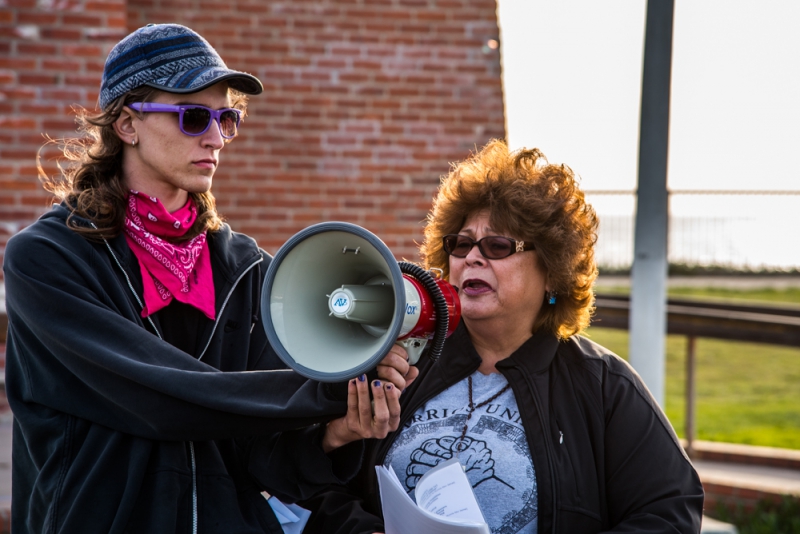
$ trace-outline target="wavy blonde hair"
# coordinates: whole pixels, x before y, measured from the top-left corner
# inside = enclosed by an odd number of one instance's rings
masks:
[[[470,216],[488,209],[491,227],[512,237],[535,244],[538,261],[546,274],[548,287],[558,293],[555,305],[543,305],[533,327],[534,332],[542,327],[563,340],[587,328],[594,309],[593,283],[597,276],[594,248],[597,237],[598,222],[594,209],[587,203],[571,169],[564,165],[549,164],[539,149],[522,149],[511,152],[503,141],[494,140],[469,158],[455,165],[449,174],[444,176],[428,216],[420,251],[426,268],[440,268],[449,278],[449,258],[442,245],[442,237],[447,234],[458,233]]]
[[[104,237],[115,237],[123,231],[128,191],[123,184],[122,169],[122,143],[112,126],[119,117],[124,106],[134,102],[151,102],[159,91],[143,85],[122,95],[101,112],[93,114],[82,108],[77,108],[78,138],[50,140],[40,150],[36,160],[39,178],[45,189],[70,207],[71,213],[67,222],[71,229],[89,239],[98,240]],[[217,212],[213,194],[208,191],[203,193],[190,193],[196,204],[198,212],[197,220],[180,241],[188,240],[206,231],[217,231],[223,223]],[[49,144],[56,144],[61,148],[63,155],[58,165],[61,175],[49,176],[41,165],[41,150]],[[241,109],[246,112],[247,96],[229,88],[234,108]],[[96,228],[81,226],[73,219],[74,215],[91,220]]]

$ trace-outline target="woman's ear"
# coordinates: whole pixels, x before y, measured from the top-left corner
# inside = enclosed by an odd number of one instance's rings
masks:
[[[135,122],[139,118],[134,116],[134,112],[125,105],[120,113],[119,117],[113,124],[114,129],[120,139],[123,143],[135,146],[138,141],[138,137]]]

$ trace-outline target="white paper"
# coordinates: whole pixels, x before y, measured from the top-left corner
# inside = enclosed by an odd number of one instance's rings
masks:
[[[470,483],[459,460],[454,458],[439,464],[427,472],[419,481],[415,490],[417,504],[424,510],[434,515],[456,521],[461,521],[475,523],[486,523]]]
[[[458,511],[452,518],[425,510],[419,506],[410,498],[391,467],[376,466],[384,518],[385,534],[418,534],[422,532],[432,534],[491,534],[488,525],[484,522],[468,480],[457,460],[450,460],[431,470],[420,481],[416,489],[421,494],[431,490],[427,495],[427,501],[437,509],[437,502],[440,508],[446,502],[451,512]],[[464,519],[461,510],[466,507],[464,502],[454,507],[449,494],[465,494],[464,482],[480,518],[479,522]],[[454,462],[460,473],[450,470],[447,464]],[[425,490],[421,490],[422,482],[433,471],[433,477],[428,477]],[[446,479],[447,474],[458,483],[452,485],[447,484]],[[475,514],[471,503],[467,503],[471,514]],[[438,498],[434,499],[437,490],[432,488],[438,488]],[[459,473],[463,480],[459,480]]]

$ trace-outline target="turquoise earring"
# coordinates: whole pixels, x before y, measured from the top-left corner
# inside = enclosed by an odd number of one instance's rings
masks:
[[[546,295],[548,304],[553,306],[556,302],[556,297],[557,293],[554,291],[547,291]]]

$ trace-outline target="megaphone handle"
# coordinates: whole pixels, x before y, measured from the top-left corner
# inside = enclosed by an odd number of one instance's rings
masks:
[[[408,363],[411,365],[416,365],[422,353],[426,346],[428,340],[423,338],[408,338],[395,342],[404,348],[408,355]]]
[[[446,301],[441,290],[429,272],[412,263],[403,261],[398,264],[403,273],[411,275],[421,282],[428,291],[430,296],[433,300],[435,313],[437,318],[436,325],[436,331],[433,337],[432,346],[429,355],[430,359],[435,362],[440,357],[447,334],[449,322],[449,313]]]

